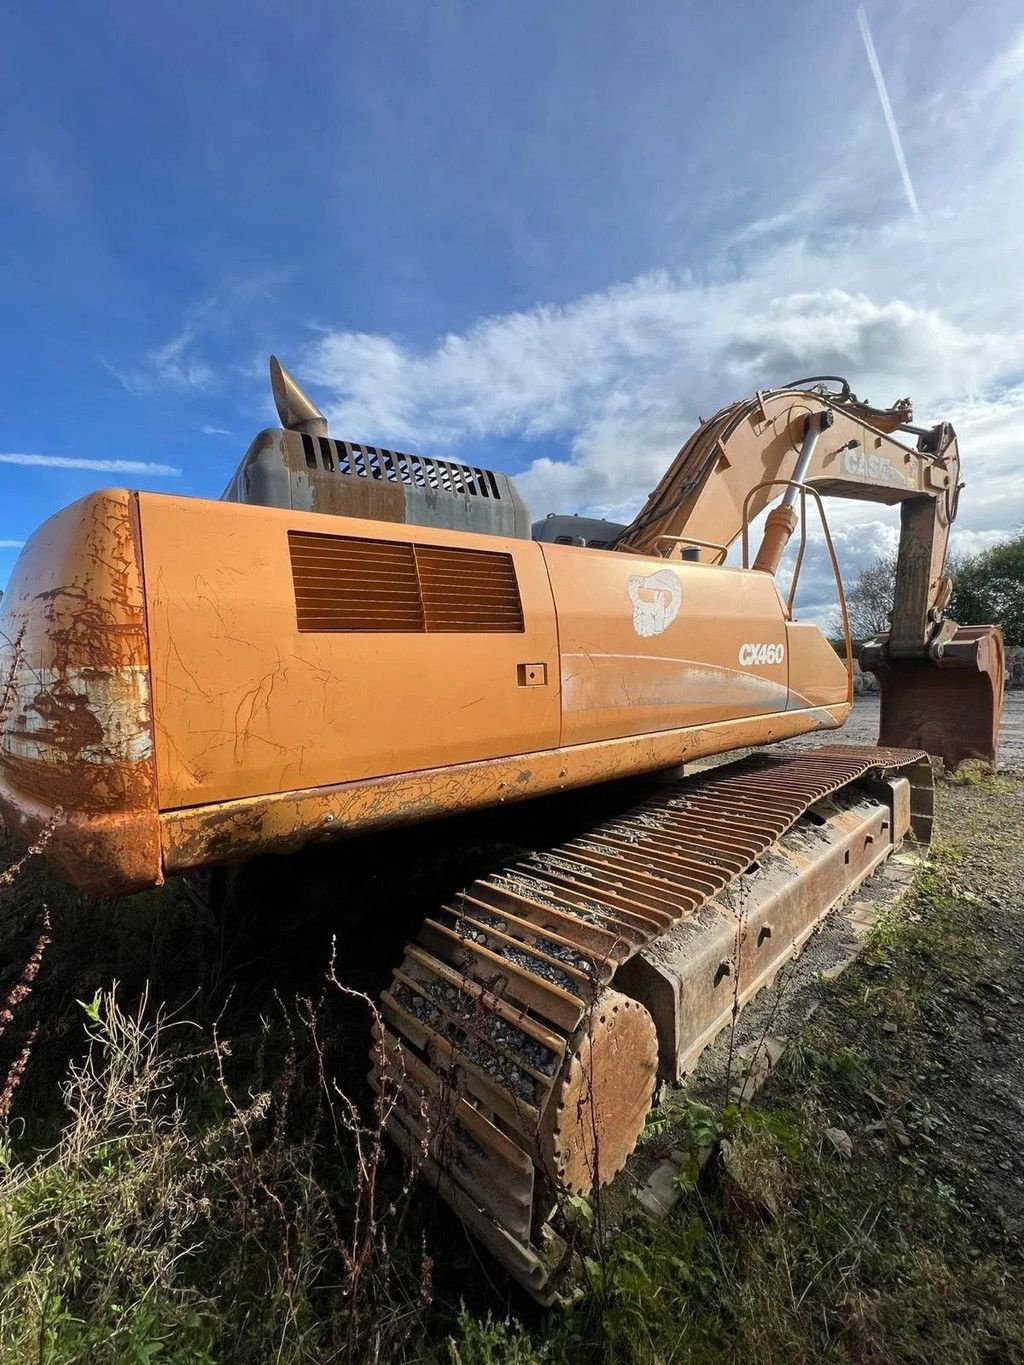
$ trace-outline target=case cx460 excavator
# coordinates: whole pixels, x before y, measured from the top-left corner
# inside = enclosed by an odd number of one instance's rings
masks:
[[[46,521],[21,551],[0,615],[0,811],[11,833],[39,843],[64,879],[96,894],[128,893],[217,863],[641,774],[667,773],[636,803],[560,846],[535,852],[472,883],[422,925],[381,998],[370,1064],[391,1133],[479,1238],[536,1298],[551,1299],[566,1264],[560,1196],[589,1193],[620,1170],[641,1132],[658,1074],[677,1081],[740,1006],[905,836],[927,843],[932,822],[930,754],[954,766],[969,756],[994,762],[1003,682],[1002,635],[992,626],[961,628],[943,616],[950,589],[942,568],[960,488],[957,442],[950,426],[913,427],[909,403],[872,409],[830,376],[758,393],[700,424],[630,525],[554,515],[533,525],[509,477],[487,468],[332,439],[322,413],[272,358],[271,379],[282,426],[258,434],[220,501],[116,490],[89,495]],[[852,705],[852,660],[791,610],[810,512],[818,515],[844,602],[821,500],[825,494],[901,505],[901,533],[891,630],[864,646],[860,660],[881,682],[880,746],[764,750],[775,742],[844,724]],[[758,750],[687,777],[679,767],[706,756]],[[796,532],[796,569],[785,597],[775,575]],[[768,511],[755,549],[751,524]],[[724,562],[739,541],[741,566]]]

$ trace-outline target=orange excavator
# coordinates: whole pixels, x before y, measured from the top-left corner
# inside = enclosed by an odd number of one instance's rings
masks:
[[[552,515],[533,525],[509,477],[477,466],[332,439],[324,416],[273,358],[270,377],[282,426],[258,434],[220,501],[119,490],[94,493],[53,516],[25,544],[0,613],[0,812],[13,835],[40,845],[64,879],[96,894],[130,893],[196,868],[640,774],[665,774],[640,801],[574,839],[481,877],[423,924],[382,996],[371,1071],[393,1136],[488,1248],[540,1300],[553,1296],[567,1260],[564,1195],[587,1194],[621,1169],[643,1126],[658,1073],[677,1081],[733,1013],[906,836],[927,843],[932,822],[931,755],[953,766],[970,757],[995,762],[1004,658],[999,629],[948,622],[945,551],[960,492],[958,443],[950,426],[914,427],[907,401],[882,411],[860,402],[844,381],[817,377],[756,394],[701,423],[630,525]],[[853,702],[851,639],[842,659],[815,625],[794,619],[793,604],[811,512],[819,519],[845,621],[844,594],[821,500],[825,495],[901,504],[901,533],[891,630],[863,647],[860,663],[880,679],[880,747],[762,748],[844,723]],[[679,766],[752,747],[758,752],[685,776]],[[785,597],[776,577],[794,535],[797,553]],[[752,525],[767,513],[756,550]]]

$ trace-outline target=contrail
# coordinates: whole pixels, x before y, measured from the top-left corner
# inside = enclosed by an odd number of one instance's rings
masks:
[[[22,540],[6,539],[0,539],[0,548],[8,549],[15,548],[21,548],[26,543]]]
[[[0,463],[25,466],[96,471],[101,472],[175,477],[181,474],[181,469],[164,464],[120,459],[94,459],[21,453],[0,453]]]
[[[860,5],[857,11],[858,22],[892,144],[908,203],[915,218],[920,218],[920,211],[910,175],[899,132],[892,109],[884,79],[873,41],[864,7]]]

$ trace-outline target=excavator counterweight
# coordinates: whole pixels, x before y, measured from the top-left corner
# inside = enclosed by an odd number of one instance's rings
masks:
[[[0,608],[0,813],[12,834],[39,845],[65,880],[96,894],[131,893],[192,869],[647,773],[653,794],[577,837],[480,877],[422,925],[381,999],[372,1070],[395,1141],[513,1275],[545,1302],[556,1293],[572,1251],[564,1202],[613,1178],[643,1127],[657,1075],[676,1082],[730,1017],[904,838],[931,838],[931,757],[995,761],[1004,667],[1000,631],[946,621],[945,552],[959,494],[959,454],[951,427],[912,428],[908,402],[877,410],[817,379],[759,393],[701,423],[629,526],[570,516],[531,522],[510,478],[474,464],[333,439],[321,410],[273,359],[271,381],[282,426],[259,433],[218,501],[118,490],[95,493],[55,514],[24,546]],[[900,504],[902,530],[891,631],[864,646],[860,661],[881,679],[880,747],[762,752],[779,741],[843,726],[854,700],[849,637],[844,661],[814,624],[796,620],[775,574],[806,513],[826,495]],[[680,778],[683,763],[752,748],[759,752]],[[756,555],[746,544],[760,514],[768,516]],[[725,562],[742,541],[743,565]]]

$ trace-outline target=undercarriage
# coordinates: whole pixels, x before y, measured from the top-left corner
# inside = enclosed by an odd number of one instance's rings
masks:
[[[478,879],[422,925],[381,1000],[382,1025],[374,1039],[372,1078],[398,1145],[512,1275],[542,1302],[555,1297],[572,1255],[564,1215],[567,1197],[589,1194],[619,1173],[641,1134],[658,1076],[678,1082],[744,1005],[801,947],[827,913],[852,893],[907,837],[927,845],[932,831],[932,772],[924,753],[891,749],[836,747],[754,755],[670,784],[586,834]]]

